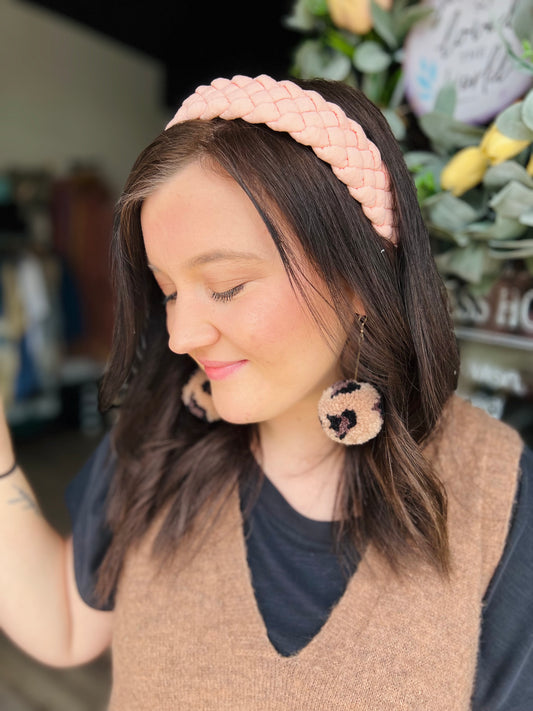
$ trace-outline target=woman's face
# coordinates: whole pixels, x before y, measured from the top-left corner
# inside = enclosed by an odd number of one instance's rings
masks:
[[[246,194],[234,180],[194,163],[183,169],[146,199],[142,207],[141,221],[148,262],[165,300],[170,349],[176,353],[190,355],[206,373],[211,382],[214,403],[222,419],[238,424],[270,421],[282,416],[305,417],[311,407],[314,414],[322,391],[339,377],[338,359],[345,341],[345,336],[333,310],[315,295],[314,304],[335,335],[335,343],[328,342],[300,296],[292,287],[276,247],[263,221]],[[314,285],[325,295],[324,285],[314,276]]]

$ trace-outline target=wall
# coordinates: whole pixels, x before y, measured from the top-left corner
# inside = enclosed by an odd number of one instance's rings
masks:
[[[53,13],[16,0],[0,0],[0,171],[9,167],[47,168],[59,174],[65,173],[75,160],[90,161],[99,165],[113,189],[119,192],[137,154],[163,127],[169,112],[163,105],[164,66],[150,57]]]

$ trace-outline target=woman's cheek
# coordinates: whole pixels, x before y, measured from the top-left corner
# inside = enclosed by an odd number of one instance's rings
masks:
[[[302,310],[291,288],[290,294],[278,293],[267,299],[258,301],[254,303],[243,304],[243,308],[238,317],[238,330],[247,340],[250,348],[278,349],[292,339],[299,332],[303,319]]]

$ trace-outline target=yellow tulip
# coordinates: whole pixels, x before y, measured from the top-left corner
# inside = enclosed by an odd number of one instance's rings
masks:
[[[526,170],[529,175],[532,176],[533,176],[533,153],[530,157],[526,166]]]
[[[372,19],[369,0],[328,0],[329,11],[333,22],[337,27],[351,31],[355,34],[362,35],[368,33],[372,28]],[[392,4],[392,0],[376,0],[377,4],[385,10],[389,10]]]
[[[531,143],[529,140],[517,140],[507,137],[498,130],[494,122],[487,130],[482,139],[480,146],[481,150],[486,154],[491,164],[495,165],[511,158],[515,156]]]
[[[459,196],[475,186],[481,181],[487,168],[489,163],[489,159],[484,151],[478,146],[463,148],[455,154],[443,169],[441,175],[441,187],[445,190],[451,191],[455,196]]]

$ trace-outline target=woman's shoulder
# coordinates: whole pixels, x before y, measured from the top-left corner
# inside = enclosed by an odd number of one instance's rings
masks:
[[[467,433],[470,437],[474,433],[481,439],[487,439],[487,437],[499,436],[508,439],[518,446],[522,440],[516,430],[508,424],[496,418],[464,397],[454,394],[448,401],[443,410],[441,421],[444,426],[452,430],[455,436],[464,437]]]
[[[467,467],[474,479],[491,469],[492,486],[509,485],[509,472],[514,472],[515,476],[510,478],[516,480],[516,474],[523,449],[524,443],[520,435],[513,427],[489,414],[462,397],[455,395],[450,398],[443,411],[441,417],[427,448],[427,453],[439,461],[440,465],[445,468],[444,479],[453,479],[459,470],[464,472]]]

